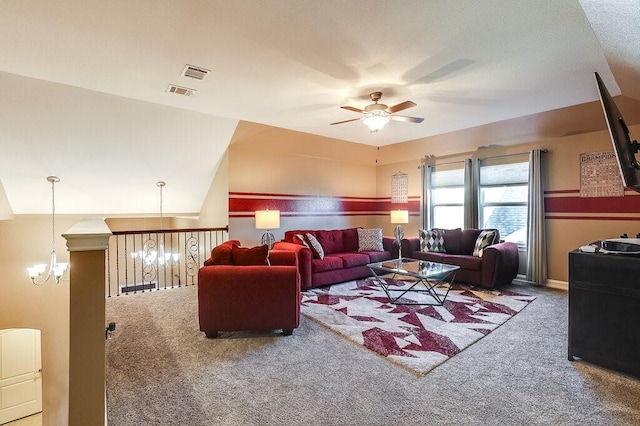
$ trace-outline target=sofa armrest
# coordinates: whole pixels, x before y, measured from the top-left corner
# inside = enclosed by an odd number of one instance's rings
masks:
[[[268,254],[270,265],[275,266],[298,266],[297,255],[295,252],[287,250],[277,250],[271,249]]]
[[[383,236],[383,249],[391,253],[392,258],[397,258],[398,256],[399,250],[399,246],[395,237]]]
[[[420,241],[419,237],[411,237],[402,239],[401,243],[402,257],[410,257],[416,251],[420,251]]]
[[[310,249],[300,244],[291,243],[289,242],[279,241],[274,243],[273,250],[278,250],[291,251],[295,253],[297,257],[298,267],[300,275],[301,285],[302,291],[312,287],[312,268],[311,266],[312,254]]]
[[[483,250],[482,263],[482,286],[491,289],[498,286],[510,283],[517,275],[519,264],[519,257],[517,244],[510,242],[501,242],[487,247]]]

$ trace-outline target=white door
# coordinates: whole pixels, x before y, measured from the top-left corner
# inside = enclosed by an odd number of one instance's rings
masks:
[[[41,334],[39,330],[27,329],[9,329],[0,331],[0,425],[42,411],[41,350]]]

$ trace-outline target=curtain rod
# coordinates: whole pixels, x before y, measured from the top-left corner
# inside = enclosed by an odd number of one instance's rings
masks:
[[[512,156],[529,155],[530,151],[526,152],[516,153],[484,157],[471,157],[473,158],[482,159],[511,157]],[[422,164],[418,168],[422,167],[427,163],[425,159],[430,157],[433,158],[433,162],[439,158],[443,158],[461,155],[463,156],[472,154],[478,151],[473,152],[469,152],[460,154],[443,156],[442,157],[428,156],[424,156],[421,160]],[[446,165],[459,163],[463,162],[468,158],[464,158],[460,160],[441,163],[438,163],[438,165]],[[548,153],[548,149],[540,149],[541,153]]]

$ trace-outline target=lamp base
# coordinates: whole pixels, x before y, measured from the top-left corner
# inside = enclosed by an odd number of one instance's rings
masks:
[[[403,225],[398,225],[395,227],[394,234],[395,238],[399,241],[403,239],[405,234],[404,235],[404,230],[402,226]]]
[[[275,236],[269,231],[267,231],[262,235],[261,244],[265,245],[264,244],[268,245],[269,249],[271,249],[272,248],[275,241]]]
[[[396,239],[398,246],[398,259],[402,259],[401,249],[402,239],[403,239],[405,234],[402,225],[397,225],[394,231],[394,235]]]

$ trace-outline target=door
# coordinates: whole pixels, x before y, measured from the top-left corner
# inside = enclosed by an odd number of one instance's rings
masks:
[[[42,411],[41,347],[41,334],[39,330],[27,329],[9,329],[0,331],[0,425]]]

